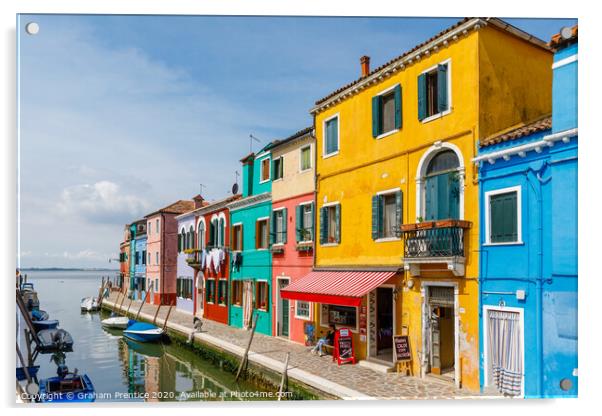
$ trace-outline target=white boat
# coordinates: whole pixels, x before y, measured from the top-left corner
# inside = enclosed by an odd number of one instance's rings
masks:
[[[87,298],[82,298],[80,306],[82,312],[89,312],[94,311],[98,309],[98,304],[97,300],[93,297],[85,297]]]
[[[130,321],[128,317],[116,316],[118,317],[112,317],[102,320],[101,323],[102,326],[107,328],[126,329],[128,326],[129,321]]]

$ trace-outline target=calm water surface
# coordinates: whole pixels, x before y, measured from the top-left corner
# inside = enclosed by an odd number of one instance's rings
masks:
[[[84,297],[97,295],[102,276],[108,273],[78,271],[40,272],[25,272],[28,276],[28,281],[33,283],[40,299],[40,309],[47,311],[52,319],[58,319],[60,328],[67,330],[74,339],[73,352],[66,353],[66,363],[70,370],[77,368],[80,374],[89,374],[98,395],[97,401],[127,401],[208,400],[267,399],[264,391],[247,382],[235,382],[232,374],[223,372],[217,367],[205,361],[190,351],[174,344],[167,345],[159,343],[147,344],[133,342],[122,337],[120,330],[104,330],[99,323],[108,313],[80,313],[80,300]],[[39,354],[36,364],[40,366],[39,379],[56,376],[56,367],[51,354]]]

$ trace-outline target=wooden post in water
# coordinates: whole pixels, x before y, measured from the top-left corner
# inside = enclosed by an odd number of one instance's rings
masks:
[[[279,390],[278,399],[276,400],[280,401],[286,384],[286,390],[288,390],[288,366],[290,354],[290,352],[287,352],[282,376]]]
[[[131,298],[130,297],[130,301],[128,305],[127,310],[125,314],[126,318],[128,316],[131,304],[132,304],[133,299]]]
[[[140,306],[136,315],[135,320],[138,320],[139,316],[149,294],[153,287],[153,283],[151,281],[151,284],[149,286],[149,290],[147,290]]]
[[[236,375],[235,381],[239,381],[238,380],[244,366],[245,368],[248,362],[248,355],[253,338],[256,328],[258,316],[256,313],[253,317],[253,324],[249,340],[242,359]]]
[[[117,304],[119,303],[119,299],[121,294],[121,292],[118,292],[117,297],[115,301],[112,306],[112,311],[115,313],[117,313]]]
[[[168,320],[173,307],[173,306],[171,303],[166,317],[164,323],[163,327],[163,331],[167,330],[166,329]]]
[[[153,325],[156,325],[156,320],[158,316],[161,306],[161,305],[160,303],[157,307],[153,320]]]
[[[119,312],[121,313],[122,311],[122,307],[124,302],[126,298],[127,297],[125,293],[123,293],[123,297],[121,303],[119,307]]]

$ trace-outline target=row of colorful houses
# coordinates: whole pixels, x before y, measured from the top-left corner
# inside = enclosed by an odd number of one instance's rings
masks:
[[[369,57],[361,57],[361,77],[319,100],[311,110],[313,125],[242,158],[242,191],[218,201],[206,201],[201,195],[172,204],[127,225],[120,258],[123,287],[133,296],[157,304],[174,304],[182,311],[236,327],[248,329],[257,318],[257,332],[301,343],[311,342],[332,325],[351,329],[358,363],[382,372],[394,369],[393,334],[409,335],[413,375],[440,378],[463,388],[526,397],[568,397],[577,395],[577,28],[566,28],[547,43],[496,18],[466,18],[402,55],[371,71]]]

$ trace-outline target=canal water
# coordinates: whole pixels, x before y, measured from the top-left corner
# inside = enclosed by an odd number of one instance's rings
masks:
[[[74,340],[73,351],[65,353],[65,363],[72,372],[76,367],[80,374],[89,374],[97,393],[97,401],[175,401],[200,400],[276,400],[274,394],[245,381],[235,382],[233,375],[202,359],[191,351],[174,343],[169,344],[155,343],[138,343],[124,338],[119,330],[104,330],[99,322],[109,315],[105,313],[80,313],[80,302],[82,298],[97,295],[103,273],[82,271],[27,271],[28,281],[33,283],[40,299],[40,309],[47,311],[52,319],[60,320],[59,327],[69,332]],[[38,379],[56,376],[56,366],[52,354],[39,354],[36,363],[40,367]]]

